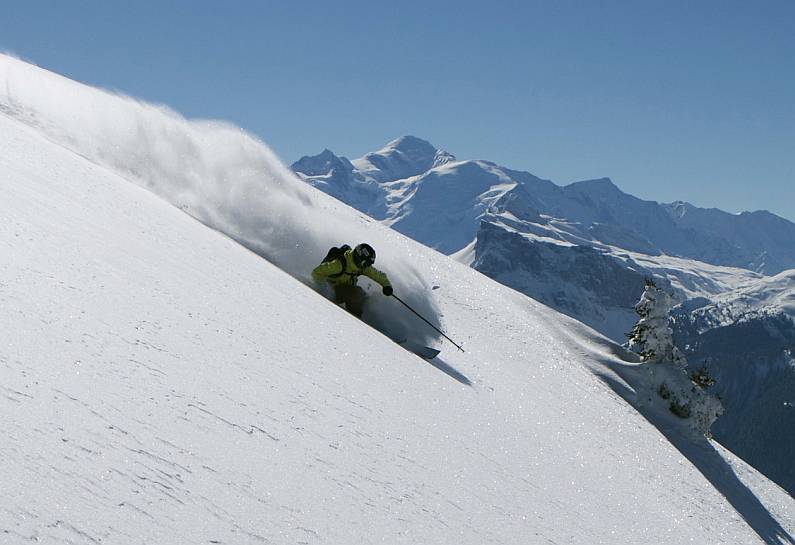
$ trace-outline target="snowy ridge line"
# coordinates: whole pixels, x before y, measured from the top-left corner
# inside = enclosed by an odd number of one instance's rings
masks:
[[[8,116],[27,125],[54,142],[155,193],[208,226],[227,235],[305,283],[311,284],[310,272],[331,245],[367,241],[377,249],[379,266],[388,272],[397,292],[424,315],[439,323],[439,314],[422,273],[409,259],[401,259],[412,245],[379,224],[301,182],[261,140],[226,122],[187,119],[165,106],[152,104],[76,82],[6,55],[0,55],[0,110]],[[398,312],[382,298],[372,298],[370,321],[394,337],[404,337],[418,325],[408,313]],[[417,333],[419,342],[432,343],[437,335],[428,327]]]
[[[405,136],[392,141],[380,150],[354,160],[338,157],[327,149],[319,155],[302,157],[290,167],[309,183],[417,240],[448,254],[455,253],[470,244],[477,234],[479,223],[498,213],[517,230],[597,248],[616,248],[656,256],[671,255],[726,267],[740,267],[766,275],[795,267],[795,255],[790,241],[795,237],[795,223],[765,211],[733,214],[714,209],[704,209],[680,202],[667,204],[639,199],[622,191],[608,178],[592,179],[560,186],[526,172],[517,171],[483,160],[457,160],[450,154],[417,137]],[[441,154],[445,161],[435,161]]]
[[[766,315],[782,313],[788,316],[791,320],[795,321],[795,269],[783,272],[771,277],[765,277],[747,285],[716,297],[712,303],[713,307],[723,307],[730,319],[735,320],[745,314],[752,315]]]
[[[465,545],[709,543],[770,545],[793,532],[793,501],[730,455],[707,446],[709,459],[697,469],[595,372],[612,373],[586,344],[594,332],[444,256],[386,231],[373,230],[404,259],[418,260],[431,276],[440,307],[468,349],[441,355],[448,365],[472,378],[474,389],[453,380],[338,309],[275,266],[187,217],[167,202],[8,117],[0,115],[0,247],[0,371],[5,388],[31,396],[0,395],[0,542],[172,544],[269,542],[276,543],[458,543]],[[361,217],[331,203],[324,213],[355,224]],[[586,342],[583,353],[557,327]],[[272,243],[290,247],[294,239]]]

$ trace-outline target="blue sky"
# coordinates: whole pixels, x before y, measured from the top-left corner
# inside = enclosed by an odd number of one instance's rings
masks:
[[[1,49],[72,78],[165,104],[190,117],[226,119],[260,136],[288,163],[328,147],[340,155],[357,157],[400,135],[414,134],[465,159],[483,158],[563,183],[609,175],[619,187],[641,198],[662,201],[682,200],[732,211],[767,209],[795,221],[795,1],[698,1],[414,2],[201,1],[131,2],[111,1],[41,2],[34,0],[2,4]]]

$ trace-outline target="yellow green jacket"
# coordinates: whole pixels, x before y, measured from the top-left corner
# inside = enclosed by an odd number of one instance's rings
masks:
[[[344,254],[345,267],[343,267],[342,260],[338,259],[322,263],[315,268],[312,272],[313,279],[318,282],[327,281],[334,285],[356,285],[358,276],[363,275],[371,279],[383,287],[392,285],[385,273],[371,266],[361,269],[354,263],[352,250],[347,250]]]

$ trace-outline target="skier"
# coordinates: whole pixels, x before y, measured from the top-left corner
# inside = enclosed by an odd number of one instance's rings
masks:
[[[363,274],[380,285],[385,296],[392,296],[393,290],[390,281],[385,273],[373,267],[376,255],[374,249],[364,242],[352,249],[347,245],[331,248],[321,263],[312,272],[313,279],[318,283],[327,282],[332,286],[334,293],[333,299],[335,303],[340,304],[344,303],[347,310],[356,317],[361,317],[367,293],[357,283],[358,277]]]

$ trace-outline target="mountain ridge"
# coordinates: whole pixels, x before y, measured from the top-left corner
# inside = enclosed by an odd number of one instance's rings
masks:
[[[590,330],[371,220],[294,179],[261,142],[223,125],[186,120],[162,108],[81,86],[0,55],[0,148],[0,209],[5,220],[0,223],[0,364],[2,368],[0,440],[0,536],[12,543],[198,543],[281,542],[338,543],[523,543],[537,541],[644,544],[662,535],[675,541],[694,539],[744,545],[792,536],[792,499],[720,445],[687,434],[679,421],[657,421],[668,413],[658,405],[642,416],[620,394],[618,368],[632,368],[618,349]],[[450,350],[434,365],[411,355],[381,333],[332,304],[304,277],[328,241],[364,234],[379,248],[379,262],[394,272],[398,292],[436,300],[446,321],[466,343],[466,353]],[[374,309],[393,302],[374,292]],[[179,179],[184,159],[197,167]],[[471,386],[455,379],[453,369],[471,378]],[[400,307],[389,307],[388,320],[399,320]]]
[[[488,276],[587,325],[621,344],[638,318],[633,308],[650,277],[682,305],[675,313],[677,340],[691,359],[693,372],[705,361],[711,361],[709,371],[719,379],[718,391],[726,401],[727,411],[716,425],[718,438],[795,494],[795,478],[786,462],[795,454],[795,441],[777,440],[777,421],[789,421],[788,398],[783,385],[795,385],[795,369],[788,354],[795,350],[795,328],[791,327],[793,313],[759,303],[760,309],[737,303],[746,296],[762,301],[780,284],[785,302],[795,296],[795,284],[785,282],[795,265],[795,224],[764,210],[731,214],[715,208],[700,208],[683,201],[668,203],[644,200],[625,193],[609,178],[601,177],[560,186],[526,172],[511,170],[487,161],[456,161],[419,175],[377,187],[387,201],[393,188],[410,186],[413,190],[394,202],[385,215],[374,217],[411,237],[452,256]],[[751,368],[754,379],[743,375]],[[301,177],[312,184],[311,175]]]
[[[540,213],[555,218],[564,218],[581,223],[580,236],[595,224],[609,222],[626,233],[641,234],[645,240],[644,251],[661,253],[703,261],[710,264],[744,268],[765,274],[775,274],[789,268],[795,268],[795,252],[786,241],[795,239],[795,224],[767,211],[756,211],[733,214],[715,209],[705,209],[680,201],[665,203],[640,199],[621,191],[610,178],[604,177],[559,186],[548,180],[542,180],[529,173],[505,168],[487,161],[449,160],[440,165],[433,165],[429,158],[435,153],[451,155],[416,137],[402,137],[424,149],[423,162],[413,164],[410,170],[395,168],[393,153],[401,139],[394,140],[378,151],[366,154],[367,161],[353,160],[353,177],[357,175],[357,165],[367,164],[367,170],[359,172],[364,180],[375,183],[370,188],[372,198],[389,200],[389,189],[382,184],[395,182],[401,174],[407,173],[406,179],[414,177],[432,173],[438,166],[447,166],[444,176],[457,174],[459,188],[473,183],[483,185],[483,179],[496,171],[518,185],[529,185]],[[424,235],[412,232],[411,236],[446,253],[454,253],[470,243],[458,236],[455,241],[445,241],[442,236]],[[588,237],[596,244],[619,244],[623,241],[591,229]],[[315,183],[319,174],[301,169],[309,155],[292,164],[292,168],[310,183]],[[372,215],[377,219],[389,221],[387,209],[379,208],[380,213]],[[421,199],[410,199],[414,210],[423,209]],[[472,226],[480,219],[477,215],[469,220],[469,232],[478,228]],[[653,224],[636,218],[649,215],[655,218]],[[449,210],[454,217],[462,216],[461,208]],[[488,208],[480,203],[470,202],[469,207]],[[459,165],[460,173],[451,172],[450,165]],[[481,164],[481,172],[474,172],[472,164]],[[426,178],[437,182],[440,173]],[[374,160],[386,168],[380,171]],[[401,230],[400,224],[394,224],[394,228]],[[355,203],[362,205],[361,198]]]

